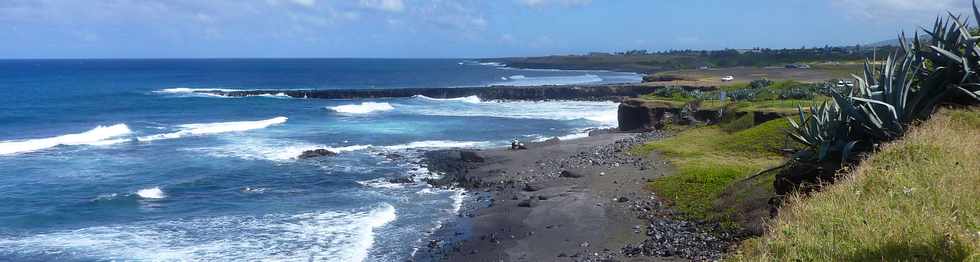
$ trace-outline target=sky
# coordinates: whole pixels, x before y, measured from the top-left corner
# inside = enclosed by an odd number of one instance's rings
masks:
[[[0,0],[0,59],[37,58],[252,58],[302,57],[307,58],[355,57],[388,58],[471,58],[610,52],[637,49],[651,50],[749,48],[795,48],[810,46],[865,44],[894,38],[902,31],[910,32],[928,24],[947,11],[970,15],[969,0],[585,0]]]

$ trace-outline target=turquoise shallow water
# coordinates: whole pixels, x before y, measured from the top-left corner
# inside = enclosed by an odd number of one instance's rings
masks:
[[[385,182],[390,178],[414,175],[417,179],[431,175],[416,163],[422,151],[450,147],[489,147],[506,145],[513,137],[530,140],[579,134],[589,128],[615,126],[615,102],[509,102],[483,101],[476,97],[443,100],[424,97],[366,100],[330,100],[296,99],[276,96],[231,98],[189,93],[194,89],[292,89],[446,87],[500,84],[521,85],[632,82],[640,80],[635,74],[589,71],[523,70],[459,60],[306,59],[302,60],[16,60],[0,61],[0,148],[0,260],[256,260],[405,261],[436,228],[453,218],[463,198],[463,192],[431,188],[423,183],[403,185]],[[339,156],[317,160],[296,160],[299,152],[324,147],[340,152]],[[399,153],[404,158],[388,159],[384,153]]]

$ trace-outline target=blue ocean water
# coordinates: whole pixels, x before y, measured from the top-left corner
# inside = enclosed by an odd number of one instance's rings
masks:
[[[232,98],[192,93],[197,89],[303,89],[382,88],[609,83],[640,81],[636,74],[596,71],[526,70],[456,59],[411,60],[365,59],[235,59],[231,60],[0,60],[0,205],[0,260],[269,260],[404,261],[423,245],[431,233],[456,215],[465,195],[462,191],[433,188],[424,183],[398,184],[386,182],[391,178],[412,176],[418,179],[435,176],[417,162],[423,151],[451,147],[492,147],[506,145],[510,139],[542,139],[558,136],[574,137],[590,128],[616,126],[616,104],[611,102],[517,102],[483,101],[476,97],[454,99],[410,98],[359,100],[296,99],[280,96]],[[295,159],[303,150],[326,148],[339,152],[339,156],[312,160]],[[398,153],[402,158],[386,158],[385,153]]]

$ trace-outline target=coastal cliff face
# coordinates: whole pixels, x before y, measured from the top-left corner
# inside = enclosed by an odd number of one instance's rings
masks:
[[[619,129],[622,131],[643,131],[660,129],[671,120],[668,119],[680,114],[681,108],[673,108],[667,105],[652,103],[636,99],[627,99],[622,102],[618,109],[618,117]]]
[[[685,113],[683,106],[674,105],[658,102],[631,98],[623,100],[618,109],[618,122],[620,131],[634,132],[639,131],[660,130],[668,124],[676,124],[687,125],[695,122],[714,123],[718,123],[725,114],[733,114],[734,117],[741,117],[747,114],[752,114],[754,124],[757,125],[777,118],[784,117],[784,113],[760,111],[741,112],[737,111],[725,112],[725,108],[697,109]]]

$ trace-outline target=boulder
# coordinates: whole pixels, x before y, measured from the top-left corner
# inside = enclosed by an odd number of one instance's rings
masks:
[[[584,176],[583,174],[566,170],[561,172],[559,176],[561,177],[574,178],[580,178]]]
[[[306,159],[331,156],[335,156],[338,154],[337,153],[330,151],[326,149],[317,149],[313,150],[309,150],[305,151],[297,157],[300,159]]]
[[[403,177],[388,178],[388,182],[392,183],[401,184],[407,184],[414,183],[414,180],[410,177],[405,176]]]
[[[477,153],[473,151],[461,151],[459,152],[460,158],[463,162],[473,162],[480,163],[485,161],[485,159]]]
[[[530,183],[527,184],[526,183],[523,189],[525,191],[532,192],[541,190],[541,187],[539,186],[534,185]]]

